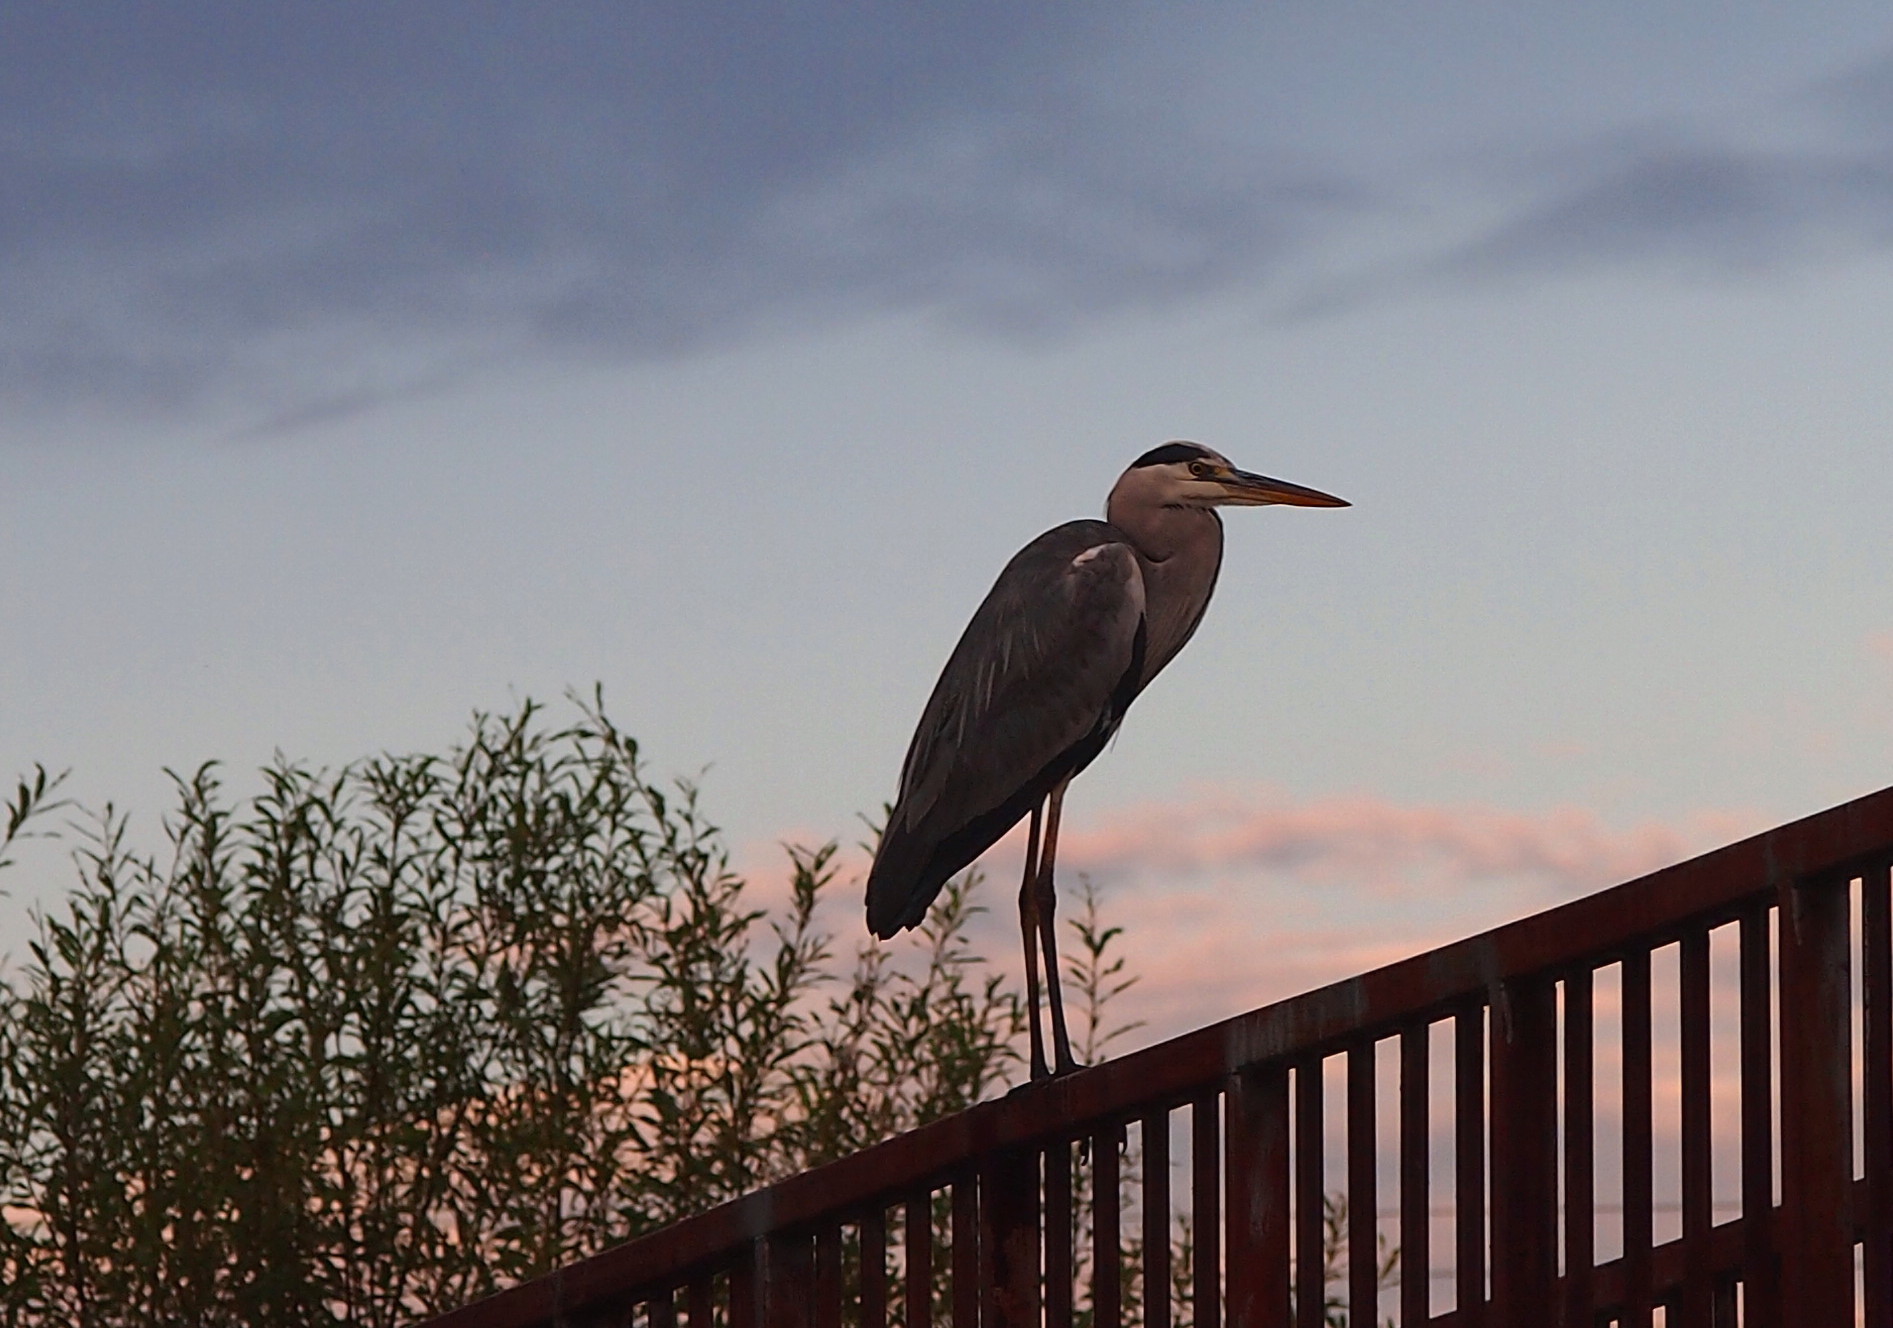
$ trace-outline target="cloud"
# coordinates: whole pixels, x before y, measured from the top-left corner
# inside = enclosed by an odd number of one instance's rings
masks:
[[[1566,805],[1531,812],[1477,804],[1411,804],[1370,795],[1298,800],[1271,789],[1208,790],[1184,803],[1140,806],[1074,825],[1061,840],[1061,876],[1068,886],[1082,872],[1102,885],[1111,921],[1124,923],[1128,954],[1145,980],[1127,1006],[1163,1033],[1175,1032],[1354,974],[1668,865],[1763,826],[1756,814],[1706,811],[1675,821],[1614,828],[1588,809]]]
[[[1632,147],[1616,165],[1558,191],[1435,261],[1433,271],[1446,276],[1479,277],[1560,270],[1587,265],[1659,261],[1687,268],[1759,268],[1818,253],[1830,243],[1882,245],[1893,237],[1893,145],[1868,145],[1849,151],[1766,151],[1730,146],[1680,146],[1657,140]]]
[[[1703,811],[1672,821],[1613,827],[1587,808],[1566,806],[1527,811],[1480,804],[1416,804],[1369,794],[1297,800],[1277,789],[1210,787],[1180,802],[1144,804],[1068,820],[1060,841],[1061,917],[1071,918],[1085,878],[1100,890],[1104,922],[1125,929],[1118,945],[1140,983],[1122,999],[1117,1017],[1145,1022],[1139,1042],[1160,1038],[1343,978],[1635,877],[1765,827],[1755,812]],[[986,913],[974,928],[977,948],[1009,970],[1020,965],[1014,897],[1023,850],[1023,834],[1016,831],[984,858]],[[844,940],[859,936],[859,885],[866,859],[848,854],[822,922]],[[765,889],[758,899],[787,899],[779,848],[758,845],[741,855],[748,875]]]
[[[399,7],[143,6],[91,24],[64,6],[11,6],[0,19],[0,364],[0,392],[18,399],[178,406],[237,392],[288,426],[497,355],[587,352],[657,358],[738,336],[770,319],[806,322],[877,308],[925,308],[1013,334],[1057,331],[1103,308],[1181,298],[1269,264],[1326,214],[1362,205],[1352,184],[1306,166],[1192,139],[1186,122],[1145,106],[1133,114],[1093,72],[1110,42],[1104,17],[1082,6],[1013,6],[987,1],[824,11],[760,4],[516,7],[421,0]]]
[[[1157,90],[1201,73],[1218,38],[1109,7],[1004,5],[996,0],[843,9],[754,3],[519,6],[419,0],[397,7],[131,6],[101,22],[70,6],[25,3],[0,9],[0,393],[16,407],[236,408],[246,437],[283,432],[539,355],[649,360],[889,310],[926,312],[992,336],[1059,336],[1121,309],[1161,307],[1251,282],[1283,293],[1346,256],[1329,249],[1355,219],[1441,216],[1483,193],[1489,222],[1469,235],[1410,237],[1409,252],[1306,294],[1287,312],[1307,316],[1432,288],[1593,266],[1655,263],[1722,270],[1796,261],[1893,237],[1893,59],[1865,66],[1767,114],[1811,118],[1803,147],[1758,146],[1673,125],[1585,144],[1467,180],[1457,163],[1421,153],[1372,177],[1294,149],[1295,125]]]
[[[1286,305],[1289,318],[1321,317],[1433,290],[1602,269],[1656,270],[1698,279],[1754,274],[1893,245],[1893,55],[1882,55],[1780,102],[1753,108],[1759,128],[1747,140],[1724,129],[1679,120],[1621,128],[1579,142],[1538,146],[1527,153],[1477,154],[1473,176],[1441,166],[1409,190],[1481,201],[1487,217],[1466,235],[1321,280]]]
[[[1322,883],[1345,881],[1372,893],[1402,892],[1415,882],[1465,885],[1501,879],[1560,894],[1588,890],[1641,874],[1686,855],[1706,838],[1748,825],[1746,818],[1706,814],[1681,827],[1653,822],[1623,830],[1612,829],[1587,808],[1561,807],[1532,813],[1479,805],[1411,805],[1367,794],[1298,803],[1267,789],[1243,793],[1215,792],[1180,806],[1156,805],[1126,810],[1101,827],[1083,829],[1062,839],[1061,861],[1104,878],[1126,875],[1200,876],[1231,871],[1258,871]]]

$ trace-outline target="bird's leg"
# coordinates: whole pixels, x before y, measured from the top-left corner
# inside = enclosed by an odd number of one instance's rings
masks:
[[[1080,1067],[1072,1055],[1064,1013],[1055,932],[1056,894],[1054,876],[1054,862],[1063,796],[1069,779],[1054,787],[1048,799],[1044,837],[1038,867],[1036,886],[1038,897],[1038,927],[1043,946],[1047,976],[1046,981],[1051,1016],[1054,1051],[1053,1074],[1066,1074]]]
[[[1040,1012],[1037,936],[1040,930],[1039,915],[1039,895],[1037,885],[1042,806],[1035,806],[1031,814],[1023,877],[1019,898],[1020,917],[1024,948],[1030,1045],[1030,1079],[1034,1081],[1048,1077]],[[1057,975],[1055,969],[1049,975],[1055,987]]]

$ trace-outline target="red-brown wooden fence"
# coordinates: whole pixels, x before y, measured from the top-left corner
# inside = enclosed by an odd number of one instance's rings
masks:
[[[712,1328],[930,1328],[1086,1327],[1316,1328],[1334,1295],[1356,1324],[1714,1328],[1893,1328],[1893,788],[1628,883],[967,1111],[435,1319],[429,1328],[536,1328],[563,1325]],[[1324,1196],[1346,1193],[1345,1273],[1323,1267]],[[1378,1276],[1377,1240],[1399,1247],[1395,1280]],[[1717,1221],[1716,1172],[1734,1173],[1726,1220]],[[1600,1177],[1621,1203],[1599,1203]]]

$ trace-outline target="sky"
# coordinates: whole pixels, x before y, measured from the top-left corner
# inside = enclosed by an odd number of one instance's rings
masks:
[[[781,840],[852,840],[886,799],[936,671],[999,567],[1040,529],[1098,511],[1119,470],[1157,442],[1196,438],[1244,466],[1349,497],[1348,511],[1237,510],[1209,618],[1070,797],[1064,871],[1095,880],[1144,980],[1129,1011],[1170,1032],[1495,924],[1893,781],[1893,591],[1886,576],[1893,440],[1893,15],[1872,4],[1025,5],[15,3],[0,8],[0,778],[44,764],[155,835],[171,769],[225,760],[235,785],[277,751],[317,763],[448,746],[473,712],[598,685],[659,776],[696,776],[740,863],[776,872]],[[0,880],[0,951],[17,951],[63,869],[29,860]]]

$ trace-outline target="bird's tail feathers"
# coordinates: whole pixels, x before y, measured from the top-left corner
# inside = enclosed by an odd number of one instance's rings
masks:
[[[870,931],[883,941],[919,923],[947,879],[933,870],[931,846],[916,842],[913,837],[890,829],[884,836],[868,877],[866,892],[867,919]]]

